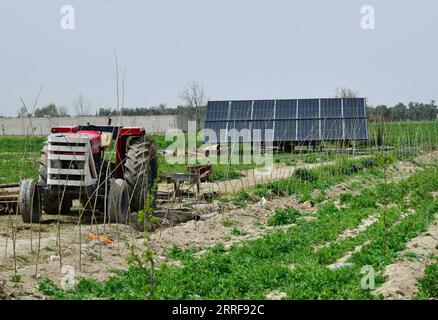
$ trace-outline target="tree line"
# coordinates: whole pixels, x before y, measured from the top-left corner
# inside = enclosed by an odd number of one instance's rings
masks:
[[[147,107],[135,107],[107,108],[103,107],[99,108],[95,114],[97,116],[106,117],[119,115],[126,116],[146,116],[169,115],[176,115],[181,116],[185,119],[193,120],[197,122],[199,128],[206,112],[207,96],[204,87],[198,83],[193,81],[185,87],[179,95],[182,104],[173,109],[163,103],[157,106]],[[438,109],[437,103],[433,100],[428,103],[410,102],[406,105],[403,102],[393,106],[380,105],[376,106],[367,106],[367,117],[370,122],[382,121],[386,122],[399,121],[429,121],[437,119]],[[44,107],[34,110],[32,116],[37,117],[55,117],[70,116],[67,108],[63,107],[58,107],[53,103]],[[81,94],[74,99],[74,106],[76,114],[82,116],[88,116],[92,114],[90,110],[91,101]],[[360,96],[357,92],[345,87],[340,88],[336,88],[335,97],[340,98],[351,98]],[[28,112],[24,106],[18,112],[18,117],[24,117],[29,116]]]
[[[437,120],[438,111],[438,107],[433,99],[430,103],[425,103],[411,102],[406,105],[402,103],[399,103],[393,107],[389,107],[385,105],[379,105],[375,107],[367,106],[367,117],[370,122],[382,121],[387,122],[410,121],[426,121]]]
[[[367,117],[370,122],[383,121],[387,122],[408,121],[429,121],[437,119],[438,111],[438,106],[434,100],[429,103],[425,103],[411,102],[406,105],[401,102],[394,106],[379,105],[375,107],[371,106],[367,106]],[[191,106],[179,106],[175,108],[167,107],[164,103],[157,106],[147,107],[121,108],[119,111],[114,108],[99,108],[94,116],[106,117],[119,115],[126,116],[147,116],[170,115],[177,115],[194,120],[198,117],[203,118],[202,114],[205,114],[206,106],[202,106],[195,111]],[[49,104],[48,106],[36,109],[33,114],[34,117],[57,117],[70,116],[67,109],[62,107],[58,107],[54,104]],[[18,117],[26,117],[25,111],[20,109],[18,113]]]
[[[193,81],[184,88],[179,95],[179,97],[183,105],[180,105],[175,108],[169,108],[163,103],[157,106],[128,108],[127,107],[115,108],[99,108],[95,114],[97,116],[106,117],[119,115],[128,116],[172,115],[178,115],[190,120],[196,121],[199,128],[204,116],[206,109],[207,100],[205,90],[203,86],[197,82]],[[17,115],[19,117],[66,117],[70,116],[67,108],[63,107],[57,107],[53,102],[47,106],[30,111],[24,106],[19,109]],[[85,97],[81,92],[74,100],[74,108],[77,116],[91,116],[91,101]]]
[[[145,107],[125,108],[120,108],[120,110],[116,110],[115,108],[101,108],[96,112],[96,116],[106,116],[106,117],[119,115],[126,116],[146,116],[169,115],[177,115],[182,116],[189,119],[195,120],[199,112],[200,113],[204,114],[207,106],[201,106],[201,111],[196,111],[190,106],[178,106],[175,108],[170,108],[163,104],[158,105],[160,106]]]
[[[67,108],[62,106],[58,107],[53,103],[41,108],[37,108],[32,112],[31,116],[39,118],[44,117],[64,117],[69,116],[69,113]],[[24,106],[18,110],[17,115],[20,118],[24,117],[28,117],[31,111],[28,111],[26,107]]]
[[[159,106],[143,107],[135,107],[131,108],[125,107],[118,110],[115,108],[99,108],[93,116],[105,117],[124,115],[122,116],[148,116],[171,115],[179,115],[195,120],[197,113],[189,106],[178,106],[175,108],[171,108],[161,103]],[[71,116],[67,109],[62,107],[58,107],[54,104],[50,104],[44,107],[35,109],[32,116],[37,118],[46,117],[67,117]],[[29,116],[24,108],[19,110],[17,116],[21,118]],[[205,114],[206,106],[202,106],[199,112]],[[92,114],[81,114],[77,113],[76,115],[83,116],[92,116]]]

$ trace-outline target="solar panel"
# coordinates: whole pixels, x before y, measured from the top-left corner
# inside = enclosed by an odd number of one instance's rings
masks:
[[[218,121],[216,122],[206,122],[206,128],[213,130],[216,136],[216,140],[218,141],[210,141],[208,142],[215,143],[221,142],[225,140],[225,136],[227,127],[227,122],[225,121]],[[222,129],[222,133],[221,131]]]
[[[311,141],[320,140],[319,135],[319,120],[316,120],[313,119],[309,120],[304,120],[298,121],[297,140],[304,141]]]
[[[207,106],[205,127],[214,130],[217,134],[220,141],[263,141],[266,137],[266,132],[273,133],[269,138],[276,142],[296,141],[300,142],[348,140],[368,140],[365,99],[361,98],[325,98],[323,99],[255,100],[225,101],[210,101]],[[223,135],[219,137],[221,129],[228,132],[228,138]],[[233,135],[229,132],[234,131],[238,133]],[[246,131],[251,132],[249,136]]]
[[[229,120],[246,120],[251,119],[252,101],[233,101],[231,104],[231,111]]]
[[[343,99],[343,105],[344,117],[347,118],[364,118],[365,116],[365,100],[363,99],[353,98],[349,98],[347,99]]]
[[[298,100],[298,119],[312,119],[319,118],[319,99],[306,99],[302,100]]]
[[[258,142],[263,141],[267,138],[272,138],[271,135],[268,130],[273,130],[274,121],[272,120],[259,121],[255,120],[257,121],[253,121],[252,125],[253,133],[253,141],[257,141]]]
[[[324,118],[342,118],[342,99],[321,99],[321,117]]]
[[[228,118],[228,110],[229,102],[227,101],[209,101],[207,106],[206,117],[206,121],[222,121],[222,120],[226,121]]]
[[[323,119],[321,122],[322,140],[328,141],[335,140],[342,140],[343,130],[342,121],[343,123],[342,119]]]
[[[277,100],[276,107],[276,119],[296,119],[297,117],[297,100]]]
[[[365,140],[367,135],[366,128],[366,120],[364,119],[346,119],[345,122],[345,138],[348,140]]]
[[[274,141],[293,141],[297,140],[296,129],[297,121],[295,120],[277,120],[275,123],[275,128]]]
[[[228,124],[228,133],[231,138],[232,143],[233,142],[240,142],[238,141],[246,142],[250,142],[251,140],[251,121],[229,121]],[[233,132],[231,131],[234,130]]]
[[[247,128],[251,129],[251,121],[247,121],[238,120],[234,121],[229,121],[228,124],[228,128],[229,130],[234,128],[238,130],[241,130]]]
[[[274,111],[275,101],[273,100],[256,100],[258,101],[254,101],[253,110],[252,120],[273,120],[274,118]]]

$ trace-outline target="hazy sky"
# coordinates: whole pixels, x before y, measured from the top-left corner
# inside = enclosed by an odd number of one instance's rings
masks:
[[[111,107],[115,105],[115,74],[113,48],[117,50],[121,70],[126,67],[125,106],[178,105],[178,93],[192,80],[203,83],[211,99],[303,98],[334,96],[335,87],[347,86],[356,90],[372,104],[394,104],[400,101],[428,101],[438,98],[436,79],[438,74],[438,2],[429,0],[419,1],[386,0],[382,1],[340,0],[301,1],[283,0],[194,0],[126,1],[104,0],[83,1],[63,0],[38,1],[4,0],[0,5],[0,115],[16,115],[21,96],[31,106],[40,86],[44,87],[38,106],[43,106],[52,102],[67,107],[73,112],[73,99],[80,93],[90,99],[94,111],[100,106]],[[61,29],[61,7],[68,4],[75,6],[76,30]],[[368,4],[375,6],[375,31],[361,29],[361,7]]]

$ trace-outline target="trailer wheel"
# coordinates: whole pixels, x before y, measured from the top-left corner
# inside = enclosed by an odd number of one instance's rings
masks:
[[[39,223],[41,218],[41,205],[39,193],[38,186],[36,181],[32,179],[27,179],[22,181],[20,188],[20,191],[18,203],[18,207],[22,217],[24,223]]]
[[[129,199],[128,186],[125,180],[121,179],[111,179],[109,182],[109,190],[107,199],[108,203],[107,210],[110,223],[126,223],[129,211]]]
[[[157,175],[158,167],[156,143],[148,137],[139,137],[137,138],[132,138],[128,146],[128,147],[124,169],[124,178],[128,184],[129,187],[130,203],[131,212],[137,212],[143,209],[146,203],[147,196],[151,194]],[[155,207],[155,201],[151,204]]]

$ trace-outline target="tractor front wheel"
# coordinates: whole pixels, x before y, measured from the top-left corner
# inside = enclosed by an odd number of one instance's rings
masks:
[[[39,223],[41,216],[41,205],[38,186],[36,181],[31,179],[23,180],[20,186],[20,192],[18,202],[18,207],[22,217],[24,223]]]
[[[129,211],[129,199],[128,186],[125,180],[121,179],[111,179],[109,182],[109,189],[107,198],[108,204],[107,208],[108,212],[108,216],[111,223],[126,223]]]

